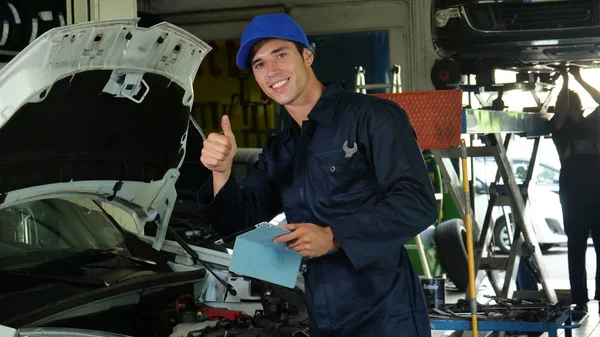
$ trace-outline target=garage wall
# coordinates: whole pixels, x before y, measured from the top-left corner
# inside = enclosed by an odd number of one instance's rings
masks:
[[[430,42],[430,0],[347,1],[333,0],[324,1],[314,0],[231,0],[227,1],[213,0],[139,0],[138,5],[139,10],[157,14],[167,21],[178,25],[207,41],[214,40],[239,39],[244,28],[253,16],[267,12],[286,12],[302,25],[308,35],[317,35],[382,30],[388,30],[390,43],[390,64],[400,64],[402,68],[402,81],[405,92],[432,89],[429,77],[430,68],[436,57]]]

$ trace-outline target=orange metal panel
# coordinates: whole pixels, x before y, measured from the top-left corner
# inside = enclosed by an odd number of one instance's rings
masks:
[[[417,135],[418,143],[421,149],[437,149],[454,147],[460,145],[460,139],[462,131],[462,91],[454,90],[434,90],[428,91],[411,92],[387,94],[373,94],[373,95],[394,101],[405,110],[414,129]]]

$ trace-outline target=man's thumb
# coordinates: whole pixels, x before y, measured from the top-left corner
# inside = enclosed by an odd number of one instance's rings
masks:
[[[234,135],[231,128],[231,124],[228,116],[226,115],[224,115],[222,119],[222,129],[225,136],[230,137],[234,137]]]

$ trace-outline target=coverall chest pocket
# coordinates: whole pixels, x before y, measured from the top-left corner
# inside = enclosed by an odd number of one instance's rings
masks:
[[[367,185],[368,164],[365,157],[358,151],[348,156],[342,149],[338,149],[315,154],[317,169],[315,183],[315,189],[319,194],[319,200],[330,206],[348,203],[365,194],[365,189]]]

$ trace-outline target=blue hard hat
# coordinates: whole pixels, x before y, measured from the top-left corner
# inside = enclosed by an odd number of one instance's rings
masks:
[[[245,29],[242,35],[240,48],[236,58],[236,63],[239,69],[249,69],[248,56],[254,45],[260,41],[267,38],[278,38],[298,42],[302,44],[311,50],[308,40],[305,33],[298,23],[294,21],[291,17],[286,14],[266,14],[255,17],[248,25]]]

